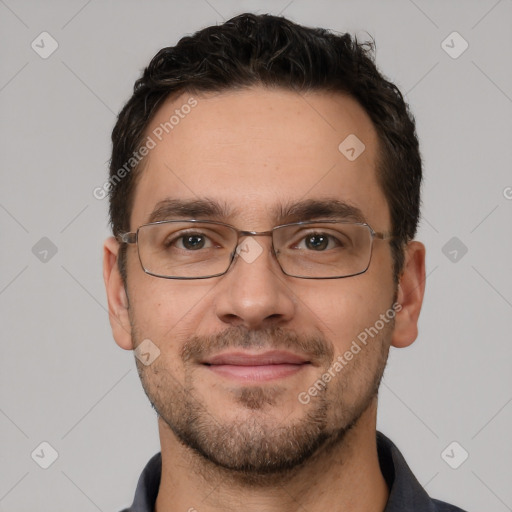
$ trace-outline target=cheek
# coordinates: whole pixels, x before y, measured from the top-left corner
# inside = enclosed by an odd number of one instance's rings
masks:
[[[128,289],[130,300],[130,316],[132,323],[136,328],[139,337],[157,340],[164,350],[174,341],[173,347],[179,341],[194,332],[197,325],[197,317],[205,301],[209,297],[208,293],[212,285],[207,286],[201,281],[183,281],[158,278],[144,273],[140,270],[134,269]]]
[[[333,343],[336,355],[344,353],[358,336],[374,325],[379,319],[390,308],[392,300],[392,291],[391,284],[386,282],[378,282],[366,274],[362,274],[345,280],[335,280],[327,281],[320,287],[309,290],[303,294],[303,299],[305,314],[314,320],[317,329]]]

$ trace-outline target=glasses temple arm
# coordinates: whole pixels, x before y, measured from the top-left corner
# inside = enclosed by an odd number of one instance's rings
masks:
[[[121,233],[115,236],[116,240],[120,243],[132,244],[136,243],[137,233],[135,232],[129,232],[125,233]]]

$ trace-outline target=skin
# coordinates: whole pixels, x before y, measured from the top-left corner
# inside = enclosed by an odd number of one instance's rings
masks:
[[[186,281],[160,279],[143,273],[134,244],[128,247],[126,291],[117,267],[118,243],[113,237],[104,243],[104,273],[111,325],[116,344],[130,351],[147,337],[160,349],[160,356],[148,367],[136,360],[143,386],[157,412],[162,453],[162,479],[156,505],[157,512],[195,509],[201,512],[242,510],[279,512],[334,510],[373,511],[384,510],[389,491],[379,468],[375,438],[378,387],[390,346],[406,347],[417,338],[417,323],[424,294],[425,246],[414,240],[406,246],[406,262],[397,287],[393,283],[391,250],[388,241],[375,240],[370,267],[364,274],[344,279],[308,280],[284,276],[270,250],[271,237],[256,237],[263,251],[251,264],[239,257],[226,275],[209,279]],[[377,135],[369,117],[353,98],[319,91],[305,94],[255,87],[247,90],[194,95],[199,104],[149,153],[136,189],[129,227],[134,231],[145,222],[157,203],[168,197],[188,199],[213,198],[239,210],[229,217],[217,219],[244,230],[267,231],[279,223],[270,213],[276,204],[307,199],[337,198],[360,208],[375,231],[390,232],[391,224],[387,201],[378,184],[375,170],[378,147]],[[298,354],[309,353],[310,364],[292,376],[248,385],[216,375],[200,364],[200,357],[242,347],[254,354],[268,349],[285,348]],[[324,391],[304,405],[296,397],[319,379],[337,357],[346,353],[354,339],[392,306],[395,296],[402,309],[327,385]],[[367,148],[356,160],[350,161],[338,151],[338,145],[350,134],[356,134]],[[189,93],[167,100],[150,124],[148,134],[190,98]]]

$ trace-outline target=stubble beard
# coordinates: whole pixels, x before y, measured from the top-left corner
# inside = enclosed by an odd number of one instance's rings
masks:
[[[234,407],[242,407],[244,417],[223,423],[221,410],[211,411],[196,388],[194,377],[197,368],[186,365],[190,356],[204,353],[208,350],[235,347],[299,348],[316,353],[323,366],[318,379],[334,360],[333,348],[324,337],[299,336],[292,332],[274,328],[256,333],[239,327],[230,328],[219,335],[204,337],[193,336],[185,342],[181,355],[185,366],[185,382],[180,382],[166,369],[162,356],[146,367],[137,360],[137,367],[144,390],[156,412],[183,445],[189,449],[198,468],[206,474],[215,470],[228,473],[245,485],[264,486],[270,482],[274,485],[287,481],[307,462],[341,445],[347,434],[376,399],[379,386],[386,364],[394,321],[391,321],[354,358],[306,405],[300,404],[297,395],[283,389],[282,385],[267,384],[233,387],[231,395],[234,400]],[[283,392],[289,395],[286,400],[295,400],[305,411],[299,419],[276,418],[275,409]],[[134,347],[144,339],[132,324]],[[315,382],[306,382],[305,391]]]

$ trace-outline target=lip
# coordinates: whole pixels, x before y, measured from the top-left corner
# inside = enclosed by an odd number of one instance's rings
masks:
[[[216,374],[228,378],[246,382],[249,381],[267,381],[275,379],[282,378],[296,374],[311,364],[306,358],[299,355],[288,352],[280,351],[270,351],[259,354],[252,354],[245,352],[234,352],[218,354],[209,358],[202,363],[204,367]]]
[[[225,365],[248,366],[255,366],[278,365],[284,364],[299,365],[311,362],[307,359],[299,355],[290,352],[273,350],[258,354],[251,354],[247,352],[228,352],[215,355],[202,362],[203,364],[212,365]]]

